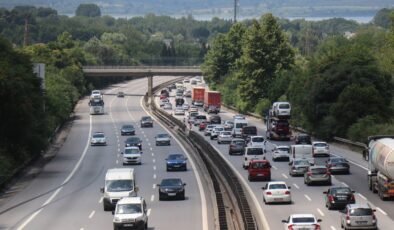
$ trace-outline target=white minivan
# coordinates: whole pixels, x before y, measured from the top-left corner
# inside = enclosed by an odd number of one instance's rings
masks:
[[[235,119],[234,122],[233,130],[232,131],[232,135],[233,137],[237,137],[241,138],[242,136],[242,128],[246,126],[248,126],[248,124],[247,120],[243,119]]]
[[[251,160],[261,160],[265,159],[265,156],[264,151],[262,147],[246,147],[244,152],[244,156],[243,165],[242,165],[244,169],[247,169]]]
[[[121,198],[126,197],[136,196],[139,188],[135,186],[135,177],[133,168],[114,168],[112,169],[108,169],[105,178],[105,186],[100,189],[103,194],[103,205],[104,211],[110,211],[114,209],[117,203]]]
[[[274,116],[279,117],[290,117],[291,115],[291,106],[289,102],[276,102],[274,103],[273,104],[273,110]]]

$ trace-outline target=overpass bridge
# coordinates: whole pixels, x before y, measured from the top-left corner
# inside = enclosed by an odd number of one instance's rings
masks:
[[[83,66],[83,72],[86,77],[104,77],[108,76],[115,77],[138,77],[161,76],[201,76],[202,72],[199,66]]]

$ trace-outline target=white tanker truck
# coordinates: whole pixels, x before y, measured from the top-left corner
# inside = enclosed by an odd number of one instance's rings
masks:
[[[368,167],[368,181],[369,189],[375,193],[378,193],[379,197],[383,200],[394,197],[394,136],[372,136],[368,138],[369,143],[368,146],[368,158],[367,158],[369,162]]]

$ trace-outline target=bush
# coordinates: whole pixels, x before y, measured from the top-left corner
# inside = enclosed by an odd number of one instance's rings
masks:
[[[266,116],[271,105],[271,102],[267,99],[261,99],[256,106],[255,110],[255,114],[256,113],[264,117],[265,116]]]
[[[392,135],[394,132],[394,124],[392,120],[388,123],[377,123],[379,122],[379,118],[375,116],[367,116],[365,117],[360,119],[355,123],[351,126],[349,128],[347,132],[347,136],[351,141],[366,142],[368,137],[368,136],[377,135]]]

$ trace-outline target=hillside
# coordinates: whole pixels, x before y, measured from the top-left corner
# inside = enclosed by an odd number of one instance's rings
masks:
[[[55,8],[61,14],[73,15],[79,4],[84,3],[94,3],[100,6],[102,13],[114,16],[127,16],[144,15],[148,13],[152,13],[161,15],[182,16],[191,14],[197,16],[204,16],[208,17],[216,16],[226,18],[231,18],[233,14],[233,0],[129,0],[28,0],[0,0],[0,7],[11,8],[18,5],[30,5]],[[275,15],[283,17],[309,17],[307,16],[324,17],[367,16],[375,14],[377,10],[394,6],[393,0],[376,0],[372,1],[368,0],[263,0],[239,0],[239,15],[242,17],[257,17],[266,12],[273,12]]]

